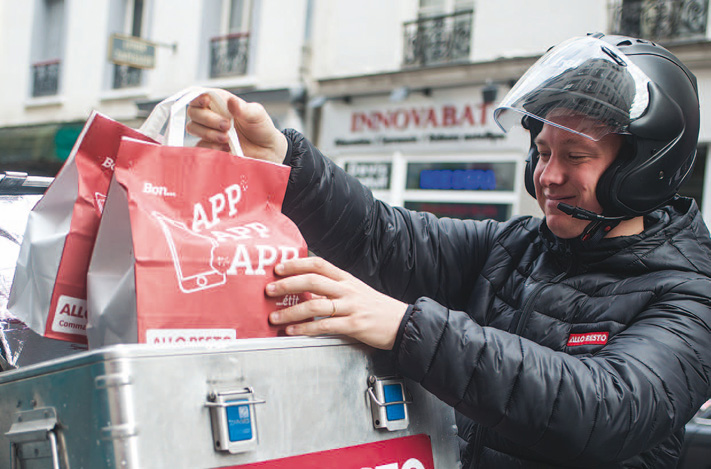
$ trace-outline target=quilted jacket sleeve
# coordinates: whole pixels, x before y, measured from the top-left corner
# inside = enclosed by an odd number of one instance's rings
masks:
[[[496,228],[496,222],[478,222],[455,220],[438,220],[433,216],[391,207],[374,199],[370,191],[332,162],[326,158],[301,135],[290,129],[286,133],[290,146],[286,163],[293,166],[282,212],[295,221],[312,251],[337,266],[355,275],[373,287],[389,295],[411,303],[421,296],[449,299],[450,304],[463,305],[466,299],[457,296],[468,290],[464,284],[475,278],[477,267],[485,260],[477,255],[488,250],[483,248],[490,241]]]

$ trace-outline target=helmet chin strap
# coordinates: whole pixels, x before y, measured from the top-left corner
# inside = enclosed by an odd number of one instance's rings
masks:
[[[582,208],[563,203],[559,203],[557,208],[566,214],[576,219],[591,221],[587,226],[583,232],[579,237],[580,241],[584,244],[589,244],[596,243],[606,235],[622,221],[631,218],[627,216],[611,217],[607,217]]]

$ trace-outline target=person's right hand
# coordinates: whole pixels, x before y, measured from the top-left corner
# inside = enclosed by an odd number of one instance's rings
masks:
[[[274,125],[272,120],[262,105],[255,103],[249,103],[224,90],[214,90],[220,94],[226,103],[239,138],[242,149],[246,156],[278,163],[283,163],[288,147],[286,138]],[[188,116],[190,120],[187,126],[187,131],[200,139],[198,146],[229,151],[227,134],[231,123],[229,117],[221,115],[210,109],[210,95],[203,94],[191,102],[188,108]]]

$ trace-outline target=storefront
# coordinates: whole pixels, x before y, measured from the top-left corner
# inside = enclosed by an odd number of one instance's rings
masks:
[[[69,155],[73,146],[83,127],[83,122],[69,122],[10,127],[0,128],[0,172],[9,171],[18,171],[37,176],[55,176]]]
[[[485,101],[481,87],[455,87],[412,93],[403,100],[394,103],[387,94],[367,97],[328,100],[323,106],[319,134],[319,146],[325,153],[371,189],[377,197],[391,204],[448,217],[504,220],[521,213],[536,214],[537,206],[523,188],[524,159],[528,148],[528,137],[521,129],[508,134],[503,133],[492,118],[494,103]]]

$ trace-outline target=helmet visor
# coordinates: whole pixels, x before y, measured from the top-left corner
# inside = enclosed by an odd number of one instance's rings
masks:
[[[616,47],[597,38],[589,36],[570,39],[553,48],[541,57],[520,79],[494,111],[494,119],[505,132],[521,121],[523,116],[530,116],[543,122],[584,136],[593,140],[599,140],[609,133],[628,133],[629,124],[644,114],[650,103],[648,84],[651,80]]]

